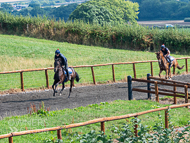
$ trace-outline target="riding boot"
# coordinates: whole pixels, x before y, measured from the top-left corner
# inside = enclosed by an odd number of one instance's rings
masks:
[[[71,80],[68,69],[65,71],[67,72],[67,76],[68,80]]]

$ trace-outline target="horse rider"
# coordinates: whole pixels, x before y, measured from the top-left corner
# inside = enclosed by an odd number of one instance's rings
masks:
[[[55,58],[54,59],[60,58],[62,62],[61,63],[61,67],[64,66],[65,66],[65,68],[67,75],[68,79],[71,80],[69,74],[68,68],[67,59],[63,54],[61,54],[59,49],[58,48],[55,52]]]
[[[170,65],[169,64],[169,68],[170,68],[172,64],[172,60],[170,58],[170,50],[166,47],[165,47],[164,43],[162,46],[161,44],[161,49],[160,49],[163,53],[164,56]]]

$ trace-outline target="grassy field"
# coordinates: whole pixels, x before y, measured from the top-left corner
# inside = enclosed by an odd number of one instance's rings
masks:
[[[89,105],[85,107],[80,107],[72,109],[67,109],[56,111],[52,111],[47,115],[49,116],[29,115],[11,117],[7,117],[0,121],[0,134],[6,134],[12,132],[22,131],[26,130],[37,129],[60,126],[67,125],[73,123],[77,123],[86,121],[91,120],[96,118],[116,116],[139,112],[157,108],[169,105],[163,105],[156,102],[144,100],[140,100],[126,101],[119,100],[112,102],[108,103],[106,102],[98,104]],[[15,137],[13,138],[14,142],[24,143],[31,142],[29,143],[44,142],[56,138],[56,134],[57,133],[54,131],[42,133],[35,134]],[[170,118],[171,116],[170,122],[176,127],[187,125],[188,120],[190,113],[188,109],[184,108],[174,109],[170,110]],[[164,111],[160,112],[150,113],[138,117],[143,125],[147,125],[151,131],[153,127],[159,120],[158,114],[162,115],[162,121],[164,125]],[[62,132],[63,140],[65,140],[69,132],[71,133],[78,132],[82,134],[87,133],[92,130],[100,131],[100,123],[96,123],[91,125],[75,128],[67,132],[63,130]],[[125,123],[131,124],[130,120],[133,118],[126,120],[125,119],[121,120],[113,121],[105,123],[105,129],[106,135],[113,135],[116,137],[112,131],[112,126],[115,125],[118,127],[120,127]],[[7,139],[2,139],[0,142],[1,143],[7,142]]]
[[[0,72],[7,71],[11,71],[15,70],[26,69],[43,68],[52,67],[54,62],[54,54],[55,50],[59,48],[61,52],[67,57],[69,66],[84,65],[89,65],[109,63],[125,62],[140,61],[152,60],[156,60],[155,53],[151,52],[126,50],[118,49],[112,49],[101,47],[88,46],[57,42],[53,41],[31,38],[21,37],[12,35],[0,35],[0,54],[1,52],[0,59],[1,62],[0,67]],[[30,88],[34,88],[45,87],[46,84],[45,79],[45,71],[40,71],[38,72],[30,72],[24,73],[24,81],[25,89]],[[20,74],[18,73],[12,74],[0,75],[0,80],[4,82],[0,82],[0,91],[5,90],[17,88],[20,88]],[[95,74],[96,82],[103,83],[108,81],[112,81],[112,71],[111,66],[106,66],[102,67],[95,67],[94,70]],[[129,75],[133,75],[132,64],[128,65],[115,65],[115,75],[117,81],[125,79]],[[80,83],[92,83],[92,76],[90,68],[77,68],[76,70],[81,78]],[[136,64],[137,78],[146,77],[146,73],[150,73],[150,63],[145,63],[141,64]],[[50,85],[53,83],[53,76],[54,72],[52,70],[48,72]],[[154,75],[158,75],[158,63],[153,63],[154,71]],[[189,55],[178,55],[170,54],[177,58],[182,57],[186,57]],[[185,60],[179,60],[179,63],[181,66],[185,64]],[[185,68],[179,72],[181,73],[185,71]],[[175,73],[179,73],[178,69]]]

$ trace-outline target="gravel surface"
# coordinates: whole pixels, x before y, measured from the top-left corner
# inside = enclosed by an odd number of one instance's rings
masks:
[[[27,114],[28,112],[27,108],[29,108],[31,104],[34,104],[38,106],[42,101],[43,101],[46,107],[50,107],[50,110],[58,110],[66,108],[73,108],[82,106],[86,106],[90,104],[93,104],[103,102],[108,102],[120,99],[123,100],[128,100],[128,88],[127,83],[117,83],[113,84],[99,85],[80,87],[74,87],[70,98],[67,98],[69,93],[69,88],[67,88],[63,91],[61,96],[60,97],[58,93],[54,98],[53,96],[53,92],[52,90],[40,91],[25,93],[20,93],[0,96],[0,118],[6,117],[7,116],[11,116]],[[142,99],[146,100],[147,98],[147,94],[145,93],[133,92],[133,98],[137,100]],[[179,76],[176,76],[172,78],[174,80],[190,82],[190,75],[183,75]],[[146,83],[134,82],[133,83],[133,87],[136,88],[146,89]],[[183,88],[179,89],[177,87],[177,91],[184,91],[184,89]],[[152,95],[152,99],[154,100],[156,96]],[[164,86],[165,88],[169,89],[171,88],[168,88]]]

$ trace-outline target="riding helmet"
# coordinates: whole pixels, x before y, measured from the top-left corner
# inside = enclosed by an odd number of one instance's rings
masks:
[[[166,47],[165,46],[164,44],[162,45],[161,46],[162,49]]]
[[[55,54],[60,54],[60,52],[58,48],[55,52]]]

